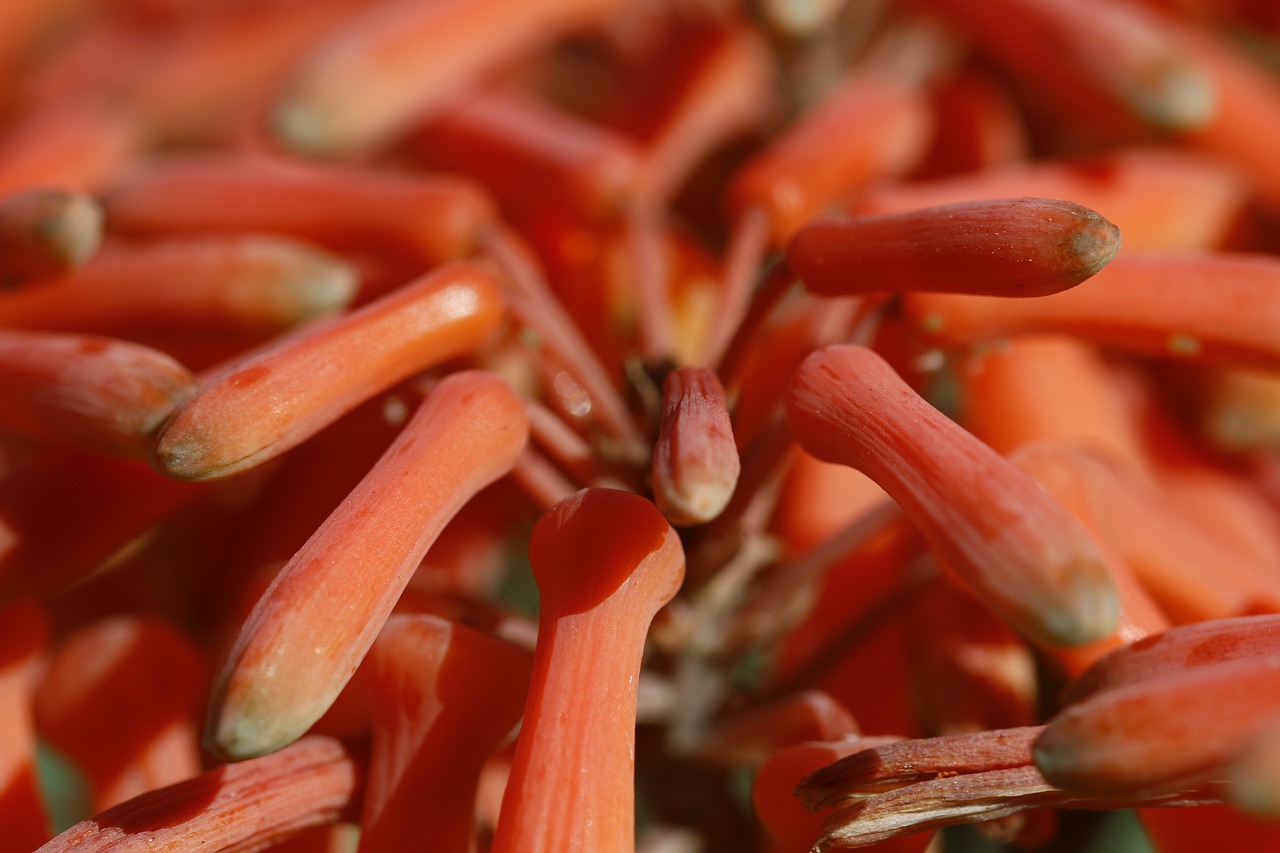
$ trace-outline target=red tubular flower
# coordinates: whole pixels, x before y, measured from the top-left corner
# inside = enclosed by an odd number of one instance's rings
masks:
[[[0,334],[0,431],[43,440],[63,441],[87,450],[144,459],[152,440],[151,434],[196,391],[196,378],[167,354],[125,341],[103,337],[3,330]]]
[[[684,578],[684,553],[673,530],[652,505],[638,496],[612,490],[588,489],[575,494],[547,512],[534,529],[529,555],[542,599],[530,692],[493,846],[495,853],[520,851],[624,853],[634,848],[634,760],[637,680],[649,621],[677,592]]]
[[[879,483],[900,505],[951,569],[989,606],[1021,631],[1048,644],[1069,645],[1087,642],[1110,631],[1118,614],[1115,596],[1103,559],[1078,523],[1022,473],[917,396],[878,355],[863,347],[832,347],[810,356],[796,373],[786,401],[789,427],[805,449],[819,458],[858,467]]]
[[[429,837],[433,849],[466,853],[474,846],[476,789],[483,765],[500,740],[508,735],[518,720],[528,686],[529,656],[516,645],[434,616],[391,616],[371,649],[366,682],[374,722],[373,743],[361,824],[361,851],[402,851]]]
[[[103,201],[105,214],[113,229],[136,237],[198,233],[275,234],[314,242],[335,249],[385,253],[414,265],[416,269],[460,258],[476,248],[481,231],[492,224],[495,213],[489,196],[473,182],[458,176],[417,176],[407,181],[370,169],[322,165],[243,156],[195,155],[153,161],[115,184]]]
[[[1050,199],[1018,198],[958,203],[906,213],[848,218],[821,218],[808,222],[789,241],[785,250],[789,265],[810,291],[825,296],[916,290],[1024,297],[1041,296],[1071,288],[1100,271],[1120,249],[1120,231],[1098,213],[1074,203]]]
[[[1280,709],[1280,663],[1271,657],[1255,657],[1199,666],[1100,691],[1066,708],[1050,721],[1034,747],[1035,763],[1049,781],[1073,793],[1104,797],[1150,796],[1178,792],[1211,782],[1227,780],[1231,764],[1243,757],[1253,740],[1273,724]]]
[[[1211,77],[1181,38],[1180,28],[1169,24],[1164,18],[1136,4],[1061,0],[1009,0],[975,5],[956,0],[929,0],[929,5],[964,28],[989,53],[1024,79],[1035,79],[1037,88],[1068,110],[1096,125],[1128,129],[1144,126],[1169,131],[1195,130],[1211,122],[1217,104]]]
[[[351,815],[363,781],[365,761],[360,752],[330,738],[308,737],[270,756],[221,767],[129,800],[71,827],[40,848],[38,853],[96,853],[155,850],[158,844],[181,850],[199,846],[228,851],[259,849],[282,841],[309,827],[327,825]]]
[[[13,327],[155,337],[213,331],[254,336],[277,333],[315,316],[347,307],[356,295],[357,283],[354,268],[336,257],[295,240],[250,236],[185,238],[139,246],[117,246],[99,253],[79,269],[36,286],[0,295],[0,322]]]
[[[401,132],[409,121],[448,100],[454,87],[560,33],[591,24],[616,5],[612,0],[559,0],[553,3],[530,4],[505,0],[486,0],[480,3],[448,3],[423,5],[415,2],[392,2],[362,14],[315,48],[303,62],[274,107],[271,118],[273,131],[291,149],[313,155],[334,155],[370,148]]]
[[[254,467],[298,444],[369,397],[423,369],[476,348],[493,333],[501,319],[504,306],[493,273],[481,265],[459,264],[443,267],[404,288],[330,324],[310,328],[216,374],[204,388],[169,418],[155,440],[153,459],[158,471],[180,479],[199,480],[225,477]],[[355,361],[345,361],[340,354],[355,356]]]
[[[653,454],[651,481],[656,504],[674,525],[691,525],[711,521],[721,513],[731,498],[740,472],[740,463],[729,418],[724,390],[714,373],[707,369],[683,368],[671,373],[664,382],[663,393],[664,412]]]
[[[450,518],[480,490],[510,470],[528,437],[521,402],[502,378],[479,372],[462,372],[437,386],[383,457],[275,579],[224,656],[215,680],[206,739],[209,748],[234,758],[262,755],[292,742],[324,713],[360,663],[421,559]]]
[[[627,137],[534,100],[504,92],[485,91],[451,107],[431,121],[410,146],[428,165],[474,176],[488,187],[508,210],[528,216],[544,207],[595,224],[613,224],[636,203],[642,170],[639,147]]]
[[[1254,254],[1204,253],[1135,253],[1122,254],[1093,278],[1073,289],[1034,300],[1011,300],[980,296],[914,293],[906,304],[911,317],[926,334],[953,344],[972,343],[1027,333],[1066,333],[1122,350],[1212,364],[1274,370],[1280,362],[1280,259]]]
[[[29,853],[59,823],[81,822],[46,849],[415,849],[669,853],[676,848],[791,853],[882,843],[899,852],[954,846],[950,824],[972,823],[997,846],[1105,846],[1073,809],[1131,810],[1160,852],[1280,849],[1279,833],[1231,808],[1280,813],[1280,704],[1271,637],[1280,602],[1280,242],[1280,83],[1244,46],[1274,42],[1277,14],[1259,0],[258,0],[0,0],[0,455],[0,852]],[[92,790],[82,813],[67,815],[67,786],[43,771],[60,756]]]

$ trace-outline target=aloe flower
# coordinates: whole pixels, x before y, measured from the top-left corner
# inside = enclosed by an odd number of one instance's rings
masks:
[[[1277,36],[1265,3],[1113,0],[275,0],[59,2],[7,3],[0,13],[0,747],[0,852],[113,850],[520,851],[809,853],[858,847],[912,853],[983,841],[998,850],[1075,844],[1110,853],[1125,836],[1157,852],[1280,849],[1280,248],[1280,79],[1256,58]]]

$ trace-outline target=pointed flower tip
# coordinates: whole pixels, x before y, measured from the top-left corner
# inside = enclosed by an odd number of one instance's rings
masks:
[[[1120,607],[1118,595],[1103,566],[1100,570],[1082,571],[1069,580],[1066,595],[1059,598],[1052,607],[1046,608],[1036,629],[1030,633],[1052,646],[1078,646],[1104,639],[1115,630],[1120,618]]]
[[[101,241],[104,217],[101,207],[96,200],[88,196],[72,195],[68,201],[64,219],[57,221],[59,244],[65,253],[66,258],[72,265],[80,265],[89,259],[97,249]]]
[[[102,209],[92,197],[62,190],[37,190],[22,194],[19,198],[29,199],[42,213],[36,220],[36,232],[47,241],[49,250],[69,266],[79,266],[97,250],[101,240],[103,227]]]
[[[693,525],[709,522],[719,516],[732,498],[740,472],[740,463],[723,387],[714,372],[705,368],[681,368],[668,375],[663,387],[664,413],[653,455],[651,477],[655,502],[672,524]]]
[[[300,296],[296,312],[304,318],[348,307],[357,295],[360,278],[352,265],[329,256],[317,253],[310,257],[303,257],[299,279]]]
[[[287,100],[279,104],[270,114],[270,129],[274,138],[290,151],[310,157],[327,157],[337,153],[331,130],[323,118],[305,104]]]
[[[1133,91],[1130,100],[1137,112],[1152,125],[1167,132],[1189,132],[1203,127],[1213,120],[1218,110],[1218,96],[1213,82],[1198,68],[1184,62],[1169,64],[1159,76],[1156,84]]]
[[[1119,227],[1100,214],[1088,208],[1080,207],[1078,212],[1083,224],[1071,233],[1070,253],[1079,259],[1081,280],[1091,277],[1113,260],[1122,247],[1122,237]]]
[[[241,760],[259,757],[274,753],[292,743],[298,737],[298,732],[285,732],[280,725],[280,716],[271,712],[255,712],[252,708],[236,711],[223,707],[214,706],[210,711],[203,741],[204,748],[213,755],[229,760]]]
[[[185,436],[175,439],[168,435],[163,425],[157,434],[150,458],[153,469],[162,475],[175,479],[190,482],[199,482],[217,479],[221,476],[222,466],[211,466],[206,453],[197,437]]]
[[[298,741],[324,714],[333,702],[327,697],[296,703],[291,707],[284,707],[268,683],[260,691],[236,689],[234,684],[221,690],[215,682],[215,692],[210,702],[203,740],[203,747],[215,756],[236,761],[274,754]]]
[[[736,482],[725,484],[720,477],[688,485],[679,492],[673,491],[655,492],[655,499],[660,509],[673,525],[682,526],[702,524],[715,519],[722,513],[732,497]]]

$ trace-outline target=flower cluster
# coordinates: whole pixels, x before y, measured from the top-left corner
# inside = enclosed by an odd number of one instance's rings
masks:
[[[1280,681],[1280,77],[1280,18],[1263,3],[1234,0],[52,0],[0,9],[0,712],[0,852],[125,850],[460,851],[582,853],[950,849],[970,823],[993,844],[1078,849],[1123,825],[1161,852],[1280,848]]]

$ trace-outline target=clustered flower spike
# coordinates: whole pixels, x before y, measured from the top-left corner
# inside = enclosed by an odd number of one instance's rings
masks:
[[[1261,58],[1280,49],[1280,21],[1265,3],[1237,0],[447,0],[14,0],[0,14],[0,851],[458,851],[462,853],[808,853],[868,846],[893,853],[949,849],[977,831],[993,850],[1081,847],[1119,853],[1112,839],[1145,835],[1154,853],[1280,849],[1280,74]]]

